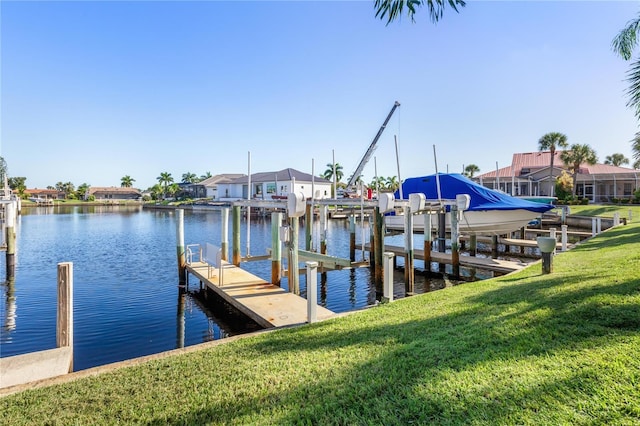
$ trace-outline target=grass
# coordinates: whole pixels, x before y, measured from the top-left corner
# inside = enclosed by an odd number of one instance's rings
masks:
[[[485,425],[518,424],[640,424],[640,223],[610,230],[554,258],[554,273],[544,276],[538,263],[516,274],[473,283],[408,298],[326,322],[254,336],[204,350],[158,360],[77,381],[0,398],[0,424],[265,424],[357,424],[404,425],[410,424]]]
[[[569,206],[572,214],[588,216],[594,216],[613,217],[614,213],[618,212],[621,218],[628,218],[630,210],[632,214],[632,218],[631,222],[640,222],[640,205],[621,205],[573,205]]]

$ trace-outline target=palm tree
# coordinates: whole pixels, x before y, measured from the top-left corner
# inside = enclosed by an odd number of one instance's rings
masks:
[[[396,176],[391,176],[393,177],[387,177],[385,181],[386,181],[386,186],[388,190],[394,191],[398,189],[399,187],[399,183]]]
[[[152,187],[148,190],[152,193],[151,194],[152,199],[156,200],[160,200],[161,199],[164,192],[164,191],[163,187],[159,184],[157,184]]]
[[[622,29],[612,42],[612,47],[615,52],[627,62],[632,58],[633,51],[637,45],[638,41],[638,33],[640,30],[640,14],[636,19],[629,21],[624,29]],[[640,59],[635,58],[631,65],[627,75],[627,80],[629,84],[627,91],[628,100],[627,106],[633,108],[636,118],[640,120]],[[634,159],[640,160],[640,133],[638,131],[631,142]]]
[[[127,175],[121,178],[121,187],[125,187],[128,188],[132,187],[133,183],[134,181],[135,183],[135,179],[134,179],[128,175]]]
[[[479,172],[480,170],[478,166],[474,164],[470,164],[465,167],[464,172],[465,176],[470,177],[468,178],[473,178],[475,173]]]
[[[0,178],[3,182],[4,180],[4,178],[8,171],[6,162],[3,157],[0,156]],[[3,185],[4,183],[2,182],[1,184]]]
[[[567,136],[562,133],[556,132],[550,132],[541,137],[538,142],[538,151],[549,151],[551,159],[550,159],[549,182],[549,195],[553,197],[555,183],[553,177],[553,170],[556,148],[566,148],[568,145],[567,140]]]
[[[376,12],[375,16],[381,20],[386,19],[388,24],[401,16],[405,6],[407,7],[407,14],[410,18],[412,22],[415,22],[414,16],[418,7],[426,5],[428,9],[431,21],[435,23],[441,19],[445,8],[446,3],[458,13],[458,7],[464,7],[466,4],[464,0],[376,0],[374,5]]]
[[[638,160],[634,162],[633,167],[635,169],[640,169],[640,159],[638,159]]]
[[[333,180],[334,174],[334,165],[335,167],[335,172],[336,182],[340,182],[344,175],[343,171],[343,167],[338,163],[332,164],[334,163],[328,163],[326,166],[328,167],[322,175],[322,177],[328,180]]]
[[[386,188],[385,178],[381,176],[379,176],[373,178],[369,186],[378,190],[378,191],[383,190]]]
[[[196,174],[188,172],[182,175],[182,183],[196,183],[198,178]]]
[[[202,181],[206,179],[211,178],[212,176],[211,172],[206,172],[206,173],[200,176],[200,181]]]
[[[624,156],[624,154],[620,153],[615,153],[607,157],[606,155],[606,158],[604,164],[614,165],[614,166],[618,167],[624,164],[629,164],[629,159]]]
[[[162,172],[159,177],[157,177],[158,182],[164,187],[164,192],[166,195],[168,185],[174,182],[173,178],[169,172]]]
[[[561,159],[569,169],[573,175],[574,186],[573,193],[576,196],[577,182],[577,175],[582,164],[594,165],[597,161],[597,156],[594,150],[588,144],[572,144],[569,151],[563,151],[561,154]]]
[[[77,198],[83,200],[89,191],[90,185],[86,183],[81,183],[83,184],[79,185],[76,191],[77,195]]]

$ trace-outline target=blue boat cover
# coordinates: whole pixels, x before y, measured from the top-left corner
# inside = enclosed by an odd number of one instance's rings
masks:
[[[473,211],[496,210],[509,210],[524,209],[532,212],[542,213],[554,208],[554,205],[534,202],[513,197],[505,193],[487,188],[476,183],[461,174],[451,173],[453,174],[438,173],[442,199],[455,200],[457,194],[468,194],[470,198],[470,205],[468,210]],[[438,195],[436,179],[436,174],[428,176],[409,178],[403,181],[402,185],[403,195],[407,200],[410,193],[423,193],[429,201],[438,200]],[[394,195],[396,199],[400,198],[398,189]]]

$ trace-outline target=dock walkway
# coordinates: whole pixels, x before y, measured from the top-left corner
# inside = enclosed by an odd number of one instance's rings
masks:
[[[279,327],[300,324],[307,322],[307,300],[299,296],[289,292],[258,277],[245,270],[228,263],[223,263],[223,281],[220,287],[218,279],[220,270],[204,262],[193,262],[186,266],[187,271],[196,277],[205,285],[226,301],[260,325],[266,328]],[[321,306],[317,306],[317,320],[329,319],[337,314]]]
[[[481,269],[504,274],[514,272],[522,269],[528,265],[526,263],[503,260],[479,257],[461,255],[459,257],[460,265],[464,267]],[[452,257],[450,253],[444,253],[433,251],[431,253],[431,261],[437,263],[452,264]],[[385,245],[384,250],[393,253],[397,256],[405,256],[405,248],[398,246]],[[424,250],[418,249],[414,249],[414,258],[420,260],[424,260]],[[370,248],[367,244],[366,248],[367,250]]]

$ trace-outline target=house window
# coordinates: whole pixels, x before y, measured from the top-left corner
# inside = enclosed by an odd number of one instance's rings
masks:
[[[630,183],[624,183],[624,187],[623,192],[624,196],[631,196],[632,194],[632,184]]]
[[[266,192],[267,194],[271,194],[276,193],[276,184],[274,183],[267,183],[266,186]]]

